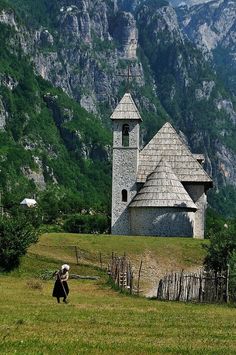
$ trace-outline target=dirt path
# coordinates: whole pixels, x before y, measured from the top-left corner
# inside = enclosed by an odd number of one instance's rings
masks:
[[[154,297],[156,296],[158,284],[160,279],[167,273],[182,271],[183,270],[183,266],[175,261],[173,257],[169,260],[159,260],[153,255],[151,251],[146,251],[142,258],[142,265],[140,282],[142,294],[147,297]],[[135,280],[137,280],[140,263],[141,260],[133,259],[132,260],[134,275]],[[203,266],[199,264],[200,265],[184,267],[184,271],[191,272],[195,272],[199,271]]]

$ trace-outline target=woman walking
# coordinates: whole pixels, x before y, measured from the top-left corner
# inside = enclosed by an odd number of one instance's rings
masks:
[[[57,298],[57,302],[60,303],[60,298],[63,297],[63,302],[68,304],[67,299],[69,292],[69,288],[67,282],[67,281],[69,277],[69,272],[70,266],[67,264],[63,264],[61,268],[61,269],[54,273],[54,276],[56,276],[56,280],[55,282],[52,296]]]

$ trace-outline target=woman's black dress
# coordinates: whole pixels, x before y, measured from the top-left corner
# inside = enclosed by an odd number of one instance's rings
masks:
[[[68,281],[63,281],[63,275],[60,275],[60,270],[57,274],[57,278],[54,285],[52,296],[55,297],[67,297],[69,293],[69,288],[67,282]],[[61,277],[62,281],[61,283],[60,279]],[[62,285],[63,282],[63,287]],[[64,286],[64,290],[63,288]]]

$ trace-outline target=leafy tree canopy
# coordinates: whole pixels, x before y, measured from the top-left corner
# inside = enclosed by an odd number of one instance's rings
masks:
[[[226,270],[231,261],[232,256],[236,251],[236,223],[232,222],[231,224],[226,224],[215,233],[210,236],[210,244],[203,247],[207,249],[207,255],[205,259],[205,264],[207,268],[212,269],[217,272],[221,272]]]
[[[27,249],[30,245],[38,240],[38,235],[37,231],[30,222],[31,219],[21,213],[20,215],[10,216],[2,216],[0,219],[0,268],[4,271],[9,271],[13,269],[18,266],[20,261],[20,257],[26,254]]]

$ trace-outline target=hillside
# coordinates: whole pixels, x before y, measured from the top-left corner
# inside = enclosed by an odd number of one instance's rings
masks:
[[[1,45],[0,62],[0,119],[1,123],[0,140],[1,169],[0,174],[0,184],[3,195],[2,203],[6,209],[16,205],[24,198],[36,195],[39,202],[46,201],[51,210],[55,210],[54,214],[57,218],[59,214],[59,204],[61,213],[77,212],[83,209],[92,209],[103,212],[109,211],[109,194],[106,187],[110,185],[110,163],[108,159],[111,141],[110,132],[103,126],[98,118],[84,109],[61,90],[54,87],[35,73],[32,65],[21,49],[16,47],[19,40],[19,33],[13,28],[5,24],[0,24],[0,41]]]
[[[100,266],[100,253],[101,251],[103,264],[106,268],[110,260],[113,252],[119,256],[126,255],[130,260],[134,269],[134,273],[136,280],[141,260],[143,261],[141,284],[143,289],[143,293],[147,295],[154,294],[157,282],[166,272],[179,271],[183,269],[187,271],[194,271],[201,268],[204,255],[202,247],[202,241],[189,238],[166,238],[113,236],[61,234],[46,234],[41,237],[39,242],[36,246],[32,246],[29,251],[30,255],[40,255],[52,259],[57,259],[62,260],[62,254],[68,263],[74,263],[76,259],[75,250],[75,246],[78,246],[79,259],[81,264]]]
[[[214,354],[235,354],[235,308],[220,305],[188,304],[173,302],[162,302],[123,295],[111,289],[107,282],[107,275],[94,265],[98,263],[97,255],[100,250],[106,258],[112,250],[122,254],[125,249],[130,256],[140,260],[144,252],[152,250],[152,258],[163,263],[174,262],[177,267],[184,267],[196,266],[202,257],[200,243],[191,239],[142,238],[71,235],[59,235],[53,234],[42,236],[38,244],[31,248],[28,255],[23,258],[20,269],[9,274],[0,274],[1,291],[0,318],[1,335],[0,333],[1,353],[6,354],[12,353],[27,354],[54,354],[58,353],[67,354],[122,354],[126,353],[135,354],[175,354],[179,353]],[[58,305],[51,296],[53,280],[43,281],[36,277],[46,270],[56,270],[64,261],[69,261],[71,265],[71,273],[78,273],[82,275],[100,275],[100,281],[82,280],[70,280],[70,303],[66,305],[62,304]],[[72,247],[76,244],[79,246],[82,257],[78,266],[76,265]]]

